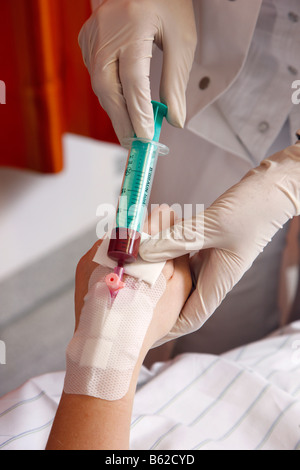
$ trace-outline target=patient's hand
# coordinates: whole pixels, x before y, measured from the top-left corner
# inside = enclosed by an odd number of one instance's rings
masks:
[[[56,415],[47,446],[47,450],[79,450],[128,449],[129,443],[131,416],[137,380],[142,363],[147,352],[156,341],[167,334],[175,323],[185,301],[191,290],[191,279],[187,255],[167,262],[163,271],[166,280],[165,285],[165,290],[155,308],[135,365],[127,394],[120,399],[109,400],[84,393],[63,393]],[[91,275],[98,266],[93,259],[100,242],[98,241],[86,255],[79,262],[76,274],[76,284],[75,301],[76,321],[75,330],[79,331],[79,321],[83,319],[86,312],[82,310],[85,303],[84,299],[88,292]],[[144,229],[153,234],[172,224],[174,216],[166,206],[162,206],[154,211],[148,220],[149,226]],[[75,387],[80,384],[80,371],[75,369],[75,373],[72,378],[75,382]],[[118,371],[112,369],[108,375],[108,380],[115,379]],[[135,341],[132,333],[127,341]],[[163,224],[159,223],[163,213]],[[87,380],[87,388],[89,385],[89,380]]]
[[[175,323],[190,292],[192,284],[189,263],[189,256],[186,255],[179,258],[167,261],[163,271],[166,281],[166,288],[162,296],[157,304],[140,353],[140,360],[142,360],[150,348],[160,339],[169,333]],[[78,327],[79,321],[84,304],[84,299],[88,291],[89,281],[93,272],[98,266],[93,260],[101,241],[97,241],[93,247],[86,254],[80,261],[77,267],[76,276],[75,303],[75,314],[76,318],[75,331]],[[154,210],[150,215],[147,220],[144,227],[144,231],[153,235],[175,223],[175,213],[166,205],[162,205]]]

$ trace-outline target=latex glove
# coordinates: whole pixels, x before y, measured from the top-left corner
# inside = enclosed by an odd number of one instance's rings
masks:
[[[201,250],[190,259],[197,284],[195,290],[186,303],[173,329],[159,344],[199,329],[221,303],[226,295],[242,277],[275,234],[289,219],[300,214],[300,145],[299,143],[263,161],[259,167],[251,171],[236,185],[231,188],[205,211],[194,218],[178,223],[173,227],[160,233],[160,237],[149,239],[140,248],[141,257],[149,261],[165,260],[177,257],[187,253]]]
[[[84,61],[91,75],[92,87],[102,106],[109,116],[120,142],[136,133],[137,137],[152,139],[154,132],[153,111],[151,103],[151,94],[149,78],[153,44],[163,49],[164,55],[161,83],[161,101],[168,106],[168,121],[174,126],[183,127],[186,114],[186,101],[185,92],[194,57],[197,38],[192,0],[94,0],[95,10],[83,27],[79,35],[79,43],[81,47]]]

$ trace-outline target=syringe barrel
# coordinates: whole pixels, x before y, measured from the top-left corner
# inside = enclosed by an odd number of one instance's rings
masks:
[[[153,140],[135,138],[127,139],[127,147],[129,151],[117,210],[116,221],[116,226],[112,232],[107,256],[116,261],[121,265],[134,262],[137,258],[141,239],[141,235],[146,216],[158,156],[168,154],[169,150],[167,147],[159,143],[159,140],[163,119],[167,114],[167,108],[164,104],[153,101],[154,124],[155,129],[154,133]]]
[[[136,261],[138,255],[141,238],[141,234],[138,232],[128,229],[129,228],[116,227],[112,232],[108,252],[108,256],[112,259],[118,262],[119,266],[124,266],[124,264],[130,264]]]
[[[123,263],[131,263],[135,261],[138,255],[139,247],[141,239],[141,234],[145,220],[156,167],[157,159],[159,155],[168,153],[168,148],[157,142],[133,138],[126,165],[117,211],[116,222],[116,226],[112,232],[108,252],[110,258]]]

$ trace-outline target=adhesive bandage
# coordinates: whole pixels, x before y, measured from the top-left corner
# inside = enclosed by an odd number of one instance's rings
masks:
[[[98,266],[92,274],[89,284],[89,288],[81,314],[79,325],[67,349],[67,365],[64,389],[65,393],[87,395],[112,401],[120,399],[127,393],[135,366],[148,328],[152,318],[154,310],[166,287],[166,281],[162,272],[153,286],[128,276],[124,278],[125,285],[113,301],[105,281],[106,276],[112,271],[108,267]]]

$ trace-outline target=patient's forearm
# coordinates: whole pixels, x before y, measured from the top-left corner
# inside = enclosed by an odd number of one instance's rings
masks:
[[[129,447],[130,428],[132,409],[138,375],[140,367],[140,362],[136,368],[128,392],[122,399],[114,401],[109,401],[82,395],[70,395],[63,393],[53,425],[47,445],[46,450],[127,450]]]
[[[132,407],[130,398],[125,397],[115,402],[111,402],[87,396],[77,395],[68,395],[64,393],[61,400],[49,439],[46,450],[126,450],[129,446],[129,435],[131,412]]]

